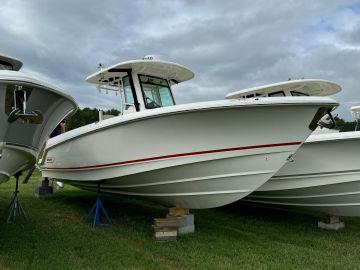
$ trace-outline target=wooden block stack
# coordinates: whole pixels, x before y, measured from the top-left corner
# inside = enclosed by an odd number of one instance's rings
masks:
[[[186,208],[182,208],[174,207],[169,209],[169,214],[170,216],[174,216],[179,217],[184,216],[189,214],[189,209]]]
[[[154,231],[154,237],[156,241],[177,241],[179,222],[179,218],[177,217],[168,217],[166,218],[155,218],[153,227]]]

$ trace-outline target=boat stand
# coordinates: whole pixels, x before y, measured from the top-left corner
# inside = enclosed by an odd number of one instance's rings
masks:
[[[183,235],[193,233],[195,232],[194,215],[189,212],[189,209],[185,208],[174,207],[169,209],[169,212],[166,217],[169,218],[175,217],[178,218],[178,235]]]
[[[97,198],[95,203],[87,215],[82,224],[86,224],[91,216],[93,216],[92,227],[94,229],[98,226],[108,226],[112,225],[111,219],[110,218],[102,204],[100,193],[100,183],[98,184],[97,197]],[[101,221],[102,213],[105,220],[105,223],[101,223]]]
[[[27,216],[20,202],[18,194],[19,192],[18,187],[20,175],[23,173],[19,172],[14,175],[16,179],[16,185],[13,198],[8,208],[8,213],[7,222],[8,224],[11,223],[15,222],[15,220],[17,216],[23,218],[23,220],[27,221]]]
[[[322,229],[329,230],[336,230],[336,231],[344,228],[345,227],[345,223],[340,221],[339,216],[327,216],[324,221],[319,221],[318,223],[318,227]]]
[[[36,197],[41,199],[46,198],[51,198],[53,194],[53,186],[50,186],[50,182],[48,178],[46,176],[35,189],[35,195]]]

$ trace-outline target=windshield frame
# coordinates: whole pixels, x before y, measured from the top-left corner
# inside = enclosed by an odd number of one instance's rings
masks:
[[[155,109],[153,108],[148,107],[146,100],[146,96],[143,87],[143,83],[141,80],[140,76],[150,77],[163,80],[166,81],[168,89],[169,90],[173,105],[167,106],[161,106],[156,108],[161,108],[168,107],[176,105],[175,100],[173,95],[171,86],[168,79],[167,81],[167,79],[155,76],[143,74],[138,74],[138,79],[141,90],[144,103],[145,108],[148,109]],[[154,83],[150,83],[146,82],[148,84],[165,87],[165,86],[158,84]]]

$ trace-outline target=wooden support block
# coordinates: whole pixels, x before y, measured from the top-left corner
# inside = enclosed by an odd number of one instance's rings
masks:
[[[179,227],[181,226],[180,222],[184,219],[183,213],[185,213],[187,209],[182,209],[175,214],[182,214],[179,216],[173,216],[169,214],[166,218],[156,218],[154,219],[154,223],[152,226],[154,230],[154,239],[157,241],[176,241],[179,234]]]
[[[169,209],[169,215],[172,216],[178,216],[176,217],[187,215],[189,214],[189,209],[185,208],[180,208],[174,207]]]
[[[152,225],[153,228],[155,232],[168,232],[177,231],[177,229],[173,227],[163,227]]]
[[[175,241],[177,240],[178,232],[177,228],[171,227],[161,227],[153,225],[154,233],[154,239],[157,241]]]
[[[176,231],[160,232],[154,232],[154,239],[157,241],[176,241],[177,239],[177,231],[175,230]]]
[[[179,225],[179,218],[175,217],[170,217],[166,218],[158,218],[154,219],[154,225],[160,227],[173,227],[177,228]]]
[[[326,223],[331,224],[339,223],[340,221],[339,216],[326,216],[325,221]]]
[[[155,236],[156,238],[167,237],[177,237],[177,230],[172,230],[174,231],[161,231],[155,232]]]
[[[337,216],[327,216],[324,221],[319,221],[318,223],[318,227],[322,229],[331,230],[339,230],[344,228],[345,227],[345,223],[340,221],[339,217]]]

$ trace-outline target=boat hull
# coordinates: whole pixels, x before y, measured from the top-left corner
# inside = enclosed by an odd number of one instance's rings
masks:
[[[0,160],[0,184],[7,181],[10,177],[20,171],[25,170],[35,163],[36,159],[35,157],[36,153],[29,149],[25,150],[25,148],[23,147],[10,146],[8,145],[2,149],[2,154]]]
[[[129,175],[117,178],[107,179],[101,183],[101,191],[111,193],[122,195],[138,196],[157,201],[165,205],[196,209],[201,208],[210,208],[228,204],[242,198],[250,193],[274,174],[279,164],[289,156],[292,151],[286,150],[276,153],[265,152],[260,154],[239,156],[227,155],[217,159],[185,164],[146,172]],[[77,182],[73,185],[83,188],[97,190],[97,183],[88,181],[89,182]],[[260,170],[255,164],[263,163],[267,160],[263,167]],[[234,169],[235,165],[243,169]],[[64,181],[71,184],[73,181]]]
[[[347,132],[337,134],[315,135],[311,136],[308,141],[298,150],[294,156],[294,162],[290,162],[280,169],[278,173],[255,192],[246,198],[246,200],[263,204],[294,208],[321,213],[326,215],[349,216],[360,216],[360,166],[359,159],[360,139],[360,132]],[[323,138],[322,140],[316,138]]]
[[[41,168],[43,176],[51,178],[83,188],[95,190],[99,183],[102,191],[114,194],[138,196],[159,202],[165,205],[197,209],[217,207],[239,200],[263,184],[283,165],[290,154],[294,153],[311,132],[309,126],[321,105],[293,105],[275,106],[271,105],[259,106],[239,106],[233,101],[227,101],[228,107],[220,106],[198,110],[176,111],[172,109],[171,113],[164,113],[146,117],[140,116],[135,119],[131,116],[124,116],[110,119],[68,133],[48,142]],[[288,132],[289,124],[294,128]]]
[[[77,106],[72,99],[50,88],[46,85],[41,85],[39,81],[34,81],[30,78],[22,75],[18,72],[4,71],[0,71],[0,150],[1,154],[0,163],[0,182],[6,181],[11,176],[17,172],[28,168],[34,164],[38,153],[51,133],[60,121],[66,116],[75,110]],[[17,119],[11,119],[11,116],[14,104],[14,92],[17,86],[22,86],[27,93],[26,110],[29,114],[36,112],[42,116],[37,119],[26,116],[21,116]]]

